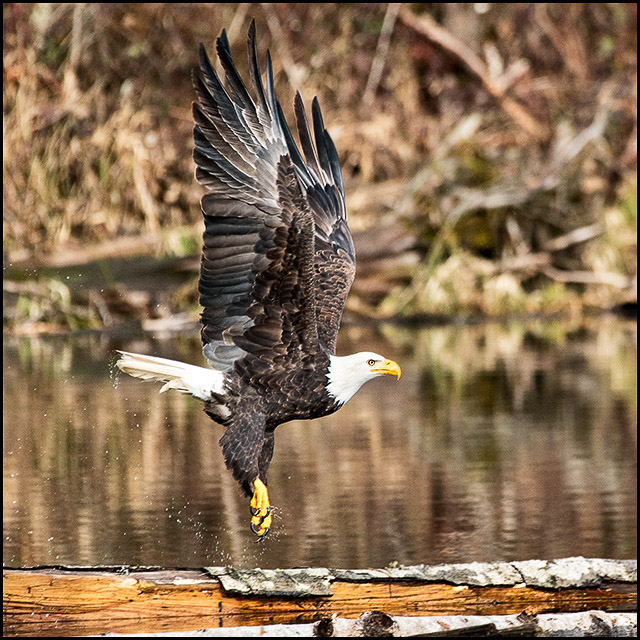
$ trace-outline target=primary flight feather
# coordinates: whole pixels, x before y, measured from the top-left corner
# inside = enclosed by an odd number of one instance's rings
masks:
[[[193,104],[196,177],[208,192],[201,201],[205,224],[199,286],[203,352],[211,369],[144,355],[122,352],[117,364],[124,371],[136,377],[164,381],[161,391],[173,388],[200,398],[209,417],[226,428],[220,441],[225,462],[250,499],[251,529],[262,539],[272,526],[266,478],[273,451],[275,427],[290,420],[318,418],[336,411],[368,380],[383,374],[400,375],[399,365],[371,351],[341,357],[334,354],[344,303],[355,274],[355,251],[348,225],[338,153],[324,125],[318,101],[313,98],[310,127],[301,95],[296,92],[294,110],[301,153],[287,124],[275,92],[271,57],[266,54],[266,87],[262,80],[256,47],[255,25],[252,21],[248,36],[249,66],[253,98],[234,65],[225,31],[217,38],[216,51],[225,75],[226,87],[220,79],[201,44],[199,69],[192,76],[198,101]]]

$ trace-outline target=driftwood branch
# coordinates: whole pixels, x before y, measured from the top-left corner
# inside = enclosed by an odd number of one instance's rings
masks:
[[[505,84],[494,79],[489,72],[483,60],[463,42],[454,35],[440,25],[427,14],[416,15],[405,5],[400,10],[398,16],[404,25],[419,34],[457,58],[466,68],[480,80],[485,88],[496,100],[501,107],[517,125],[531,137],[535,139],[543,140],[548,138],[549,134],[545,126],[533,117],[522,105],[506,94]]]

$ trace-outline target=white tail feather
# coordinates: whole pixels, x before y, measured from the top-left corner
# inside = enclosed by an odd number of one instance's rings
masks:
[[[211,399],[211,393],[222,393],[223,389],[224,374],[218,371],[167,359],[121,351],[117,351],[121,356],[116,364],[124,373],[146,380],[153,380],[166,382],[160,390],[160,394],[169,389],[175,389],[182,392],[191,394],[203,400]]]

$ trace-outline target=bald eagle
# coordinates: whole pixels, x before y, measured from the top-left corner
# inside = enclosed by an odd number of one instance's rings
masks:
[[[355,274],[355,250],[346,217],[345,199],[338,153],[325,127],[317,99],[312,100],[312,136],[302,98],[297,92],[293,104],[302,154],[293,138],[275,94],[272,64],[267,50],[265,89],[258,64],[254,21],[248,32],[248,57],[253,99],[234,64],[225,30],[216,41],[217,54],[225,74],[226,89],[201,44],[199,69],[192,73],[197,100],[193,105],[196,179],[208,191],[200,201],[205,223],[199,283],[203,353],[211,369],[160,358],[121,351],[117,364],[122,371],[142,379],[164,381],[161,392],[173,388],[203,400],[205,413],[226,429],[220,440],[225,462],[250,499],[251,529],[262,540],[273,521],[267,489],[267,474],[273,452],[275,427],[287,421],[320,417],[336,412],[366,381],[385,374],[401,377],[398,364],[371,351],[337,357],[336,341],[344,304]]]

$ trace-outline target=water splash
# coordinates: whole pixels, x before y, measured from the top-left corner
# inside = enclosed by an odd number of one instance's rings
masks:
[[[119,357],[117,353],[114,353],[111,358],[109,364],[109,376],[113,383],[113,388],[116,389],[118,388],[120,381],[121,371],[117,365],[117,362]]]

